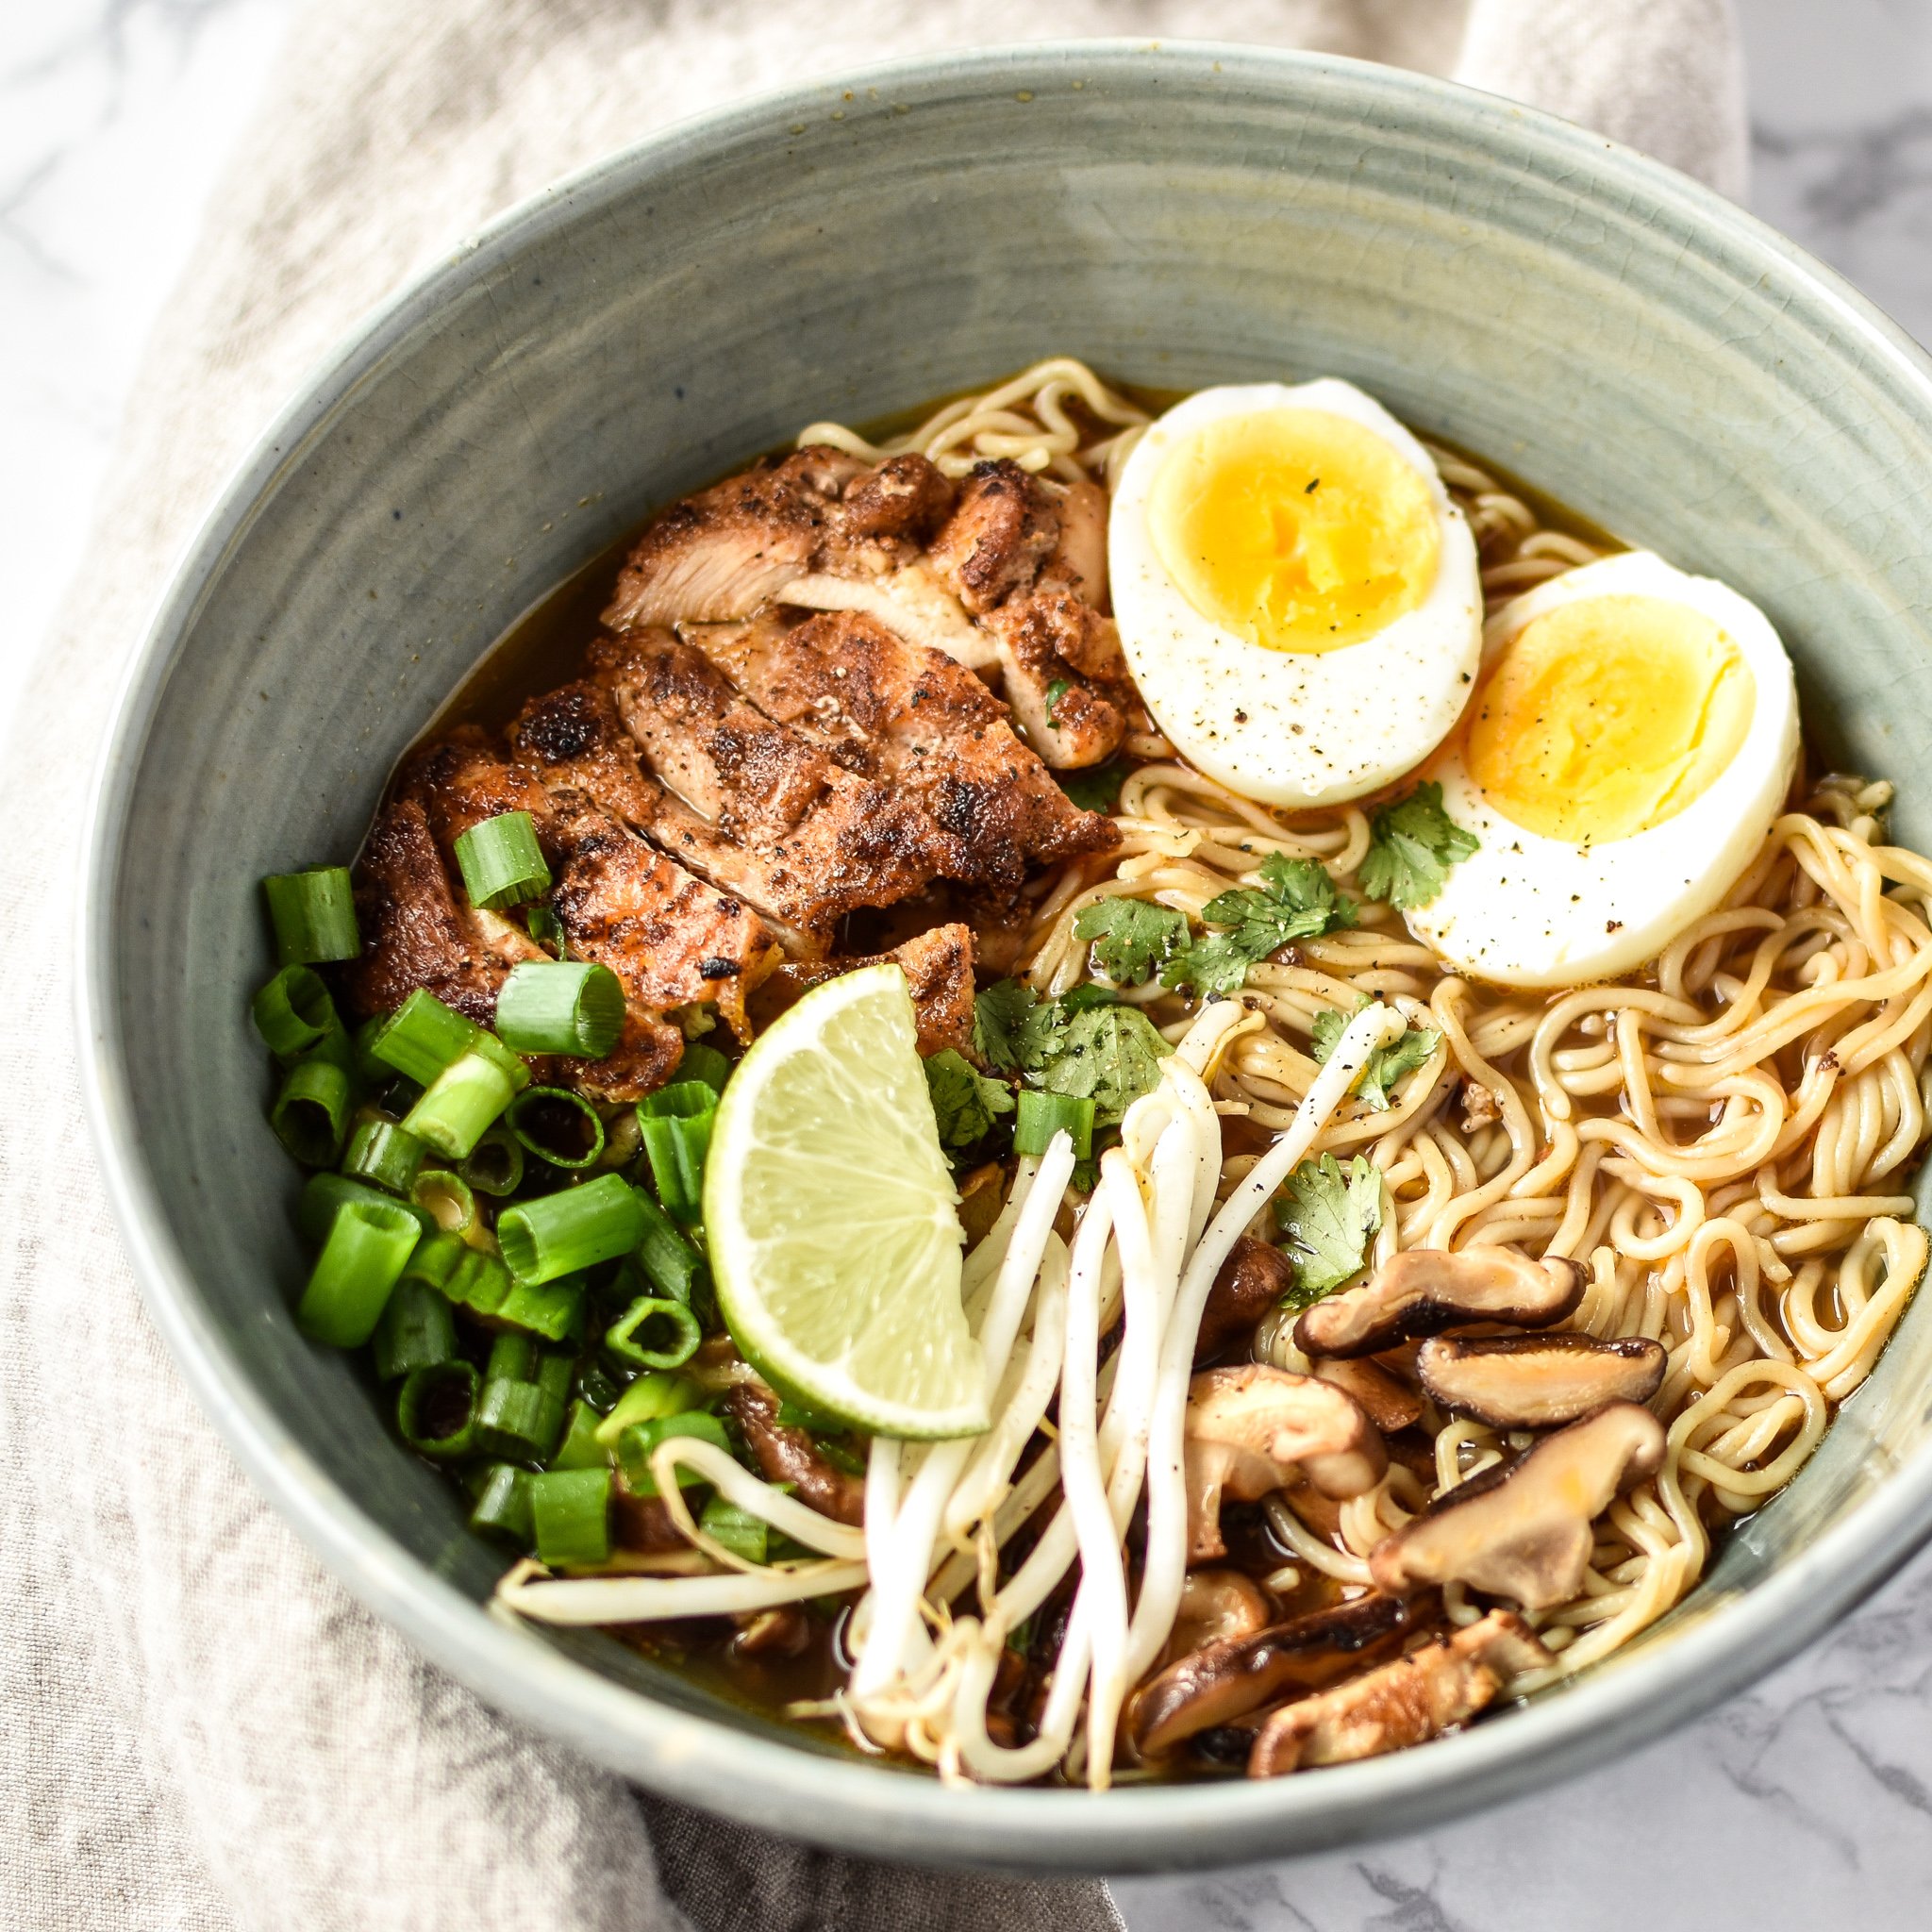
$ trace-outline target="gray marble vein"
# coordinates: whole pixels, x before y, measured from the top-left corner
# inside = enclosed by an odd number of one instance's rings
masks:
[[[1634,1926],[1785,1932],[1854,1923],[1861,1932],[1905,1932],[1932,1924],[1932,1556],[1927,1556],[1808,1653],[1752,1692],[1636,1757],[1524,1801],[1413,1840],[1240,1872],[1123,1882],[1118,1893],[1133,1932],[1622,1932]],[[208,188],[254,103],[294,0],[19,0],[0,9],[0,575],[12,596],[0,639],[0,728],[60,587],[76,567],[87,503],[97,486],[149,324],[186,256]],[[1932,339],[1932,0],[1740,0],[1754,94],[1754,207],[1850,276],[1923,339]]]

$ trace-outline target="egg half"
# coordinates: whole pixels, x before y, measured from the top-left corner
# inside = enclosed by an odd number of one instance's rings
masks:
[[[1278,807],[1306,808],[1350,800],[1386,785],[1424,759],[1453,727],[1470,694],[1480,659],[1482,602],[1474,541],[1424,448],[1371,396],[1332,377],[1294,386],[1261,384],[1202,390],[1153,424],[1125,462],[1109,515],[1109,570],[1120,638],[1140,693],[1164,734],[1200,770],[1245,796]]]
[[[1792,783],[1798,750],[1797,703],[1790,664],[1774,626],[1756,606],[1720,581],[1685,575],[1651,553],[1628,553],[1574,569],[1509,603],[1487,625],[1481,677],[1462,732],[1427,774],[1441,782],[1444,810],[1480,841],[1476,852],[1452,865],[1437,897],[1408,913],[1409,927],[1458,969],[1505,984],[1545,989],[1620,975],[1654,957],[1685,927],[1717,905],[1758,850]]]

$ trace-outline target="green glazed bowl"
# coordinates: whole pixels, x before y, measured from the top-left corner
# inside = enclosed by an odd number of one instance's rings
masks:
[[[1932,1530],[1932,1302],[1917,1307],[1799,1479],[1729,1541],[1707,1582],[1643,1640],[1566,1689],[1421,1751],[1276,1781],[1080,1792],[942,1789],[732,1708],[601,1635],[516,1631],[483,1613],[501,1558],[466,1534],[451,1491],[399,1448],[344,1357],[306,1344],[290,1316],[306,1264],[289,1223],[294,1177],[260,1120],[265,1073],[247,998],[269,970],[256,880],[301,862],[349,858],[391,763],[493,636],[653,507],[823,418],[873,419],[1064,350],[1114,376],[1168,388],[1329,373],[1358,382],[1412,425],[1488,456],[1630,541],[1734,583],[1765,607],[1793,649],[1815,741],[1832,761],[1900,780],[1899,836],[1931,846],[1932,382],[1924,356],[1836,278],[1718,196],[1597,137],[1500,100],[1368,64],[1250,49],[1101,42],[929,58],[691,122],[556,187],[505,217],[365,325],[267,434],[201,532],[134,667],[98,786],[89,880],[85,1048],[101,1158],[155,1317],[202,1402],[255,1479],[350,1590],[481,1695],[649,1787],[784,1831],[884,1857],[1071,1871],[1224,1863],[1410,1829],[1577,1770],[1681,1723],[1797,1651],[1900,1563]]]

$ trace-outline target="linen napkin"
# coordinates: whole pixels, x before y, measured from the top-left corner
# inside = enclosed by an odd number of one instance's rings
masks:
[[[567,170],[726,97],[920,48],[1104,33],[1301,44],[1419,66],[1556,108],[1740,193],[1745,156],[1740,69],[1728,0],[1067,0],[1048,10],[1028,0],[325,0],[297,22],[259,117],[208,211],[205,236],[145,358],[84,571],[36,675],[7,764],[0,1035],[16,1098],[0,1119],[0,1836],[10,1882],[0,1890],[0,1923],[39,1932],[460,1927],[466,1932],[861,1932],[868,1927],[1081,1932],[1121,1924],[1104,1889],[923,1874],[816,1852],[652,1799],[496,1713],[410,1651],[327,1577],[254,1492],[189,1399],[149,1326],[106,1207],[80,1112],[72,1022],[80,822],[109,701],[172,563],[221,481],[306,370],[379,298],[491,215]]]

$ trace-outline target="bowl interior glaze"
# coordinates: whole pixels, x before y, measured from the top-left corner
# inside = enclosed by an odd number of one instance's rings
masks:
[[[352,853],[390,765],[493,636],[649,508],[823,417],[873,419],[1065,350],[1115,376],[1165,388],[1329,373],[1353,378],[1414,425],[1489,457],[1627,540],[1734,582],[1766,608],[1794,650],[1814,736],[1834,761],[1901,780],[1898,835],[1932,844],[1932,562],[1920,534],[1932,491],[1932,384],[1919,352],[1832,276],[1714,195],[1590,135],[1496,99],[1355,62],[1242,49],[1093,43],[926,59],[722,113],[621,156],[516,210],[370,322],[264,440],[197,541],[137,666],[100,782],[91,889],[87,1002],[91,1097],[111,1187],[157,1318],[211,1415],[275,1504],[363,1599],[483,1694],[648,1785],[803,1836],[882,1855],[1069,1870],[1223,1862],[1409,1828],[1587,1763],[1680,1720],[1788,1656],[1900,1561],[1932,1527],[1932,1306],[1918,1307],[1806,1472],[1736,1538],[1692,1602],[1618,1658],[1563,1692],[1421,1752],[1277,1783],[1077,1793],[949,1791],[779,1732],[600,1637],[520,1634],[482,1615],[500,1559],[465,1534],[450,1491],[399,1450],[348,1359],[303,1342],[289,1311],[306,1265],[288,1221],[293,1177],[259,1120],[266,1077],[246,999],[270,968],[255,883],[262,874]]]

